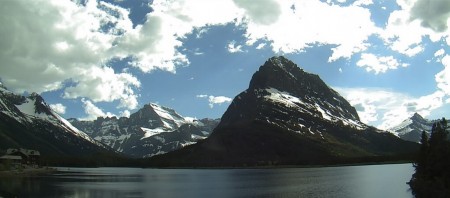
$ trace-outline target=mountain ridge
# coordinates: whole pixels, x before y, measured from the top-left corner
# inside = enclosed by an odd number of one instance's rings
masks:
[[[208,119],[199,119],[201,120],[186,118],[180,115],[173,109],[159,105],[155,103],[144,104],[143,107],[128,117],[105,117],[107,118],[100,117],[92,121],[82,121],[75,119],[69,119],[72,124],[78,128],[84,131],[90,136],[117,151],[131,157],[142,158],[154,156],[172,151],[194,143],[207,137],[218,122],[218,120]]]

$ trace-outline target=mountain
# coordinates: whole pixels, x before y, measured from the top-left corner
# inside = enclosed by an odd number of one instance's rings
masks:
[[[131,114],[129,118],[125,117],[118,118],[116,117],[108,117],[106,118],[100,117],[93,121],[82,121],[74,119],[68,119],[72,124],[79,129],[85,132],[94,139],[101,142],[115,150],[129,156],[141,158],[142,157],[148,157],[169,152],[183,147],[187,145],[193,144],[199,140],[206,138],[218,123],[218,120],[206,119],[198,120],[183,117],[172,109],[151,103],[146,105],[135,113]]]
[[[0,150],[5,150],[9,148],[24,148],[38,150],[44,156],[57,156],[61,157],[68,156],[82,156],[89,155],[100,152],[109,152],[102,144],[89,137],[88,135],[74,127],[66,120],[53,111],[40,95],[33,93],[27,97],[15,94],[8,90],[4,87],[0,85]]]
[[[432,125],[437,121],[435,120],[428,120],[424,118],[419,114],[415,113],[412,117],[405,120],[397,126],[393,127],[389,129],[388,130],[402,139],[409,141],[416,142],[420,142],[422,131],[426,131],[429,137],[430,136]]]
[[[210,137],[198,143],[170,153],[152,158],[150,163],[157,166],[245,166],[266,165],[321,164],[344,163],[357,160],[362,161],[370,159],[408,154],[413,152],[419,147],[415,143],[404,141],[391,134],[366,125],[361,122],[355,109],[341,96],[322,81],[318,75],[307,73],[285,57],[270,57],[253,76],[247,89],[235,97]]]

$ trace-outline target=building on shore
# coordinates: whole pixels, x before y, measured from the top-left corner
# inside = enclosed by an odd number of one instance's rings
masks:
[[[12,163],[16,164],[19,163],[23,165],[40,165],[40,152],[35,150],[30,150],[21,148],[17,149],[11,148],[7,150],[6,155],[1,156],[0,159],[1,162],[8,161],[8,160]]]

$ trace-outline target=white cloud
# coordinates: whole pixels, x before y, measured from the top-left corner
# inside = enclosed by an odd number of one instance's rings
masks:
[[[132,30],[132,24],[128,17],[129,12],[125,9],[103,2],[87,1],[85,7],[68,0],[59,0],[47,1],[37,0],[32,2],[20,0],[18,1],[4,1],[0,7],[1,19],[3,27],[0,31],[0,39],[1,47],[0,58],[4,66],[0,67],[2,81],[11,89],[17,92],[43,92],[64,89],[65,96],[70,98],[81,97],[88,97],[95,101],[105,101],[120,100],[123,107],[135,108],[136,96],[133,92],[133,88],[140,86],[136,78],[126,73],[117,73],[110,69],[101,66],[109,60],[120,55],[112,52],[117,48],[117,38]],[[76,87],[64,88],[64,82],[76,82]],[[112,28],[107,28],[106,24],[114,24]],[[113,79],[120,81],[113,83]]]
[[[450,96],[450,55],[445,55],[441,60],[442,65],[443,63],[444,68],[442,71],[435,75],[435,79],[437,83],[437,87],[446,94]]]
[[[430,8],[434,7],[438,4],[445,3],[444,1],[449,2],[448,0],[438,0],[434,1],[422,0],[397,0],[397,5],[398,3],[402,9],[394,11],[390,15],[386,27],[381,31],[379,33],[380,37],[384,39],[385,43],[393,50],[411,57],[416,55],[424,50],[423,37],[429,37],[432,42],[436,42],[443,38],[448,38],[450,34],[450,31],[445,32],[439,31],[440,29],[427,28],[427,23],[425,19],[430,19],[436,16],[431,16],[440,12]],[[443,6],[440,10],[447,10],[447,7]],[[430,12],[426,14],[424,13],[418,14],[418,12]],[[444,16],[438,16],[440,21]],[[447,5],[450,5],[448,2]]]
[[[409,65],[404,63],[399,63],[397,59],[396,59],[392,56],[383,56],[377,57],[376,55],[368,53],[361,53],[361,59],[355,64],[359,67],[365,67],[368,72],[374,71],[376,73],[374,74],[384,73],[388,70],[396,69],[399,67],[406,67]]]
[[[67,87],[64,96],[66,98],[71,98],[88,97],[95,102],[105,101],[110,102],[117,100],[121,101],[120,102],[119,108],[135,109],[138,104],[136,95],[131,87],[139,87],[140,83],[138,79],[127,73],[116,74],[112,68],[106,67],[101,68],[93,67],[88,70],[80,72],[79,75],[78,80],[74,86]]]
[[[373,125],[381,129],[388,129],[397,125],[417,112],[423,116],[428,116],[436,109],[442,106],[445,96],[442,91],[437,91],[429,95],[415,98],[405,94],[382,89],[376,88],[336,88],[336,90],[346,98],[356,109],[362,122]]]
[[[268,41],[271,45],[273,51],[278,52],[289,53],[302,51],[313,45],[320,44],[325,44],[336,45],[333,49],[333,54],[329,57],[329,61],[334,61],[341,58],[349,58],[354,54],[365,50],[369,45],[366,41],[370,35],[378,32],[378,29],[371,20],[371,14],[368,9],[353,5],[344,7],[334,5],[330,5],[325,2],[317,1],[299,1],[288,0],[284,1],[278,1],[281,11],[277,20],[269,24],[263,24],[255,23],[251,20],[245,21],[246,25],[246,29],[247,45],[252,45],[257,41]]]
[[[266,43],[262,43],[258,44],[259,45],[255,48],[258,49],[263,49],[266,45]]]
[[[437,50],[434,55],[435,57],[439,57],[445,54],[445,50],[443,49],[439,49],[441,50]]]
[[[131,114],[129,110],[125,110],[120,112],[120,117],[125,117],[129,118]]]
[[[353,5],[356,6],[365,6],[372,5],[373,3],[373,1],[371,0],[358,0],[354,2]]]
[[[196,96],[198,98],[207,98],[208,96],[209,95],[201,94]]]
[[[233,99],[225,96],[217,96],[201,94],[196,96],[198,98],[208,98],[208,100],[210,108],[213,108],[216,104],[220,105],[224,103],[230,103],[232,100]]]
[[[56,104],[50,104],[50,108],[59,114],[63,115],[64,113],[65,115],[66,110],[66,106],[62,105],[64,104],[58,103]]]
[[[95,101],[105,101],[120,100],[120,107],[125,107],[131,109],[137,106],[135,88],[140,87],[137,79],[128,73],[117,73],[105,67],[110,59],[131,57],[130,65],[138,68],[144,72],[148,72],[158,69],[175,72],[177,66],[190,64],[186,56],[177,49],[183,44],[180,40],[196,28],[233,22],[236,17],[243,14],[233,13],[239,11],[232,1],[227,0],[215,1],[202,0],[196,1],[154,1],[152,5],[154,11],[147,14],[145,23],[133,27],[128,10],[101,1],[89,0],[84,5],[68,0],[38,0],[30,2],[22,0],[1,2],[0,10],[1,16],[0,21],[3,27],[0,31],[0,58],[4,66],[0,67],[0,76],[5,85],[16,92],[43,92],[63,89],[67,98],[86,97]],[[66,89],[64,85],[68,81],[77,84]],[[99,71],[108,73],[106,77],[97,75]],[[98,93],[88,90],[91,85]]]
[[[242,45],[236,45],[236,41],[232,41],[228,44],[227,48],[228,52],[232,53],[243,52],[242,49]]]
[[[426,116],[430,115],[431,111],[440,107],[445,104],[444,103],[445,93],[439,90],[429,95],[424,96],[420,97],[414,101],[416,105],[415,106],[415,111],[422,115],[422,116]]]
[[[84,110],[87,115],[86,117],[79,119],[82,120],[94,120],[98,118],[99,117],[110,117],[117,116],[109,112],[105,113],[105,112],[95,105],[89,100],[82,98],[81,101],[82,101]]]

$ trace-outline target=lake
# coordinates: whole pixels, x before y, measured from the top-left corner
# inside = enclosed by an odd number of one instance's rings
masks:
[[[300,197],[343,197],[347,198],[380,197],[413,197],[406,182],[410,179],[414,169],[411,164],[390,164],[388,165],[376,165],[354,166],[311,168],[252,169],[150,169],[128,168],[58,168],[59,172],[51,175],[19,178],[0,178],[0,197],[6,197],[7,193],[13,194],[19,197],[116,197],[184,197],[190,198],[205,197],[265,197],[269,198]]]

